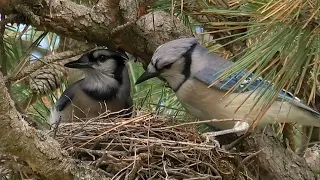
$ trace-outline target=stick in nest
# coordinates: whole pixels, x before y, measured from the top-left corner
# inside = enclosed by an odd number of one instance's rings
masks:
[[[130,123],[135,121],[144,120],[144,118],[150,116],[150,114],[146,114],[144,115],[139,117],[133,118],[127,121],[126,121],[123,123],[110,129],[99,135],[93,138],[80,146],[81,147],[82,147],[90,142],[91,142],[96,139],[110,132],[111,131],[116,129],[122,126]]]
[[[159,116],[155,117],[150,114],[146,114],[141,116],[130,119],[117,118],[112,120],[108,119],[101,119],[97,118],[89,122],[65,123],[60,124],[56,137],[61,144],[62,148],[67,149],[70,155],[88,164],[91,164],[113,179],[156,179],[162,179],[166,177],[170,179],[246,179],[242,173],[235,174],[235,171],[242,161],[241,156],[236,153],[229,153],[212,144],[206,144],[200,134],[192,127],[186,127],[189,125],[178,126],[172,121]],[[250,168],[241,168],[241,172],[245,170]],[[226,161],[231,158],[233,161]]]

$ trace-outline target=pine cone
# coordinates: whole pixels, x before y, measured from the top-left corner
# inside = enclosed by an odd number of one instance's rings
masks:
[[[30,85],[32,92],[38,95],[47,93],[55,90],[60,87],[61,82],[65,79],[67,75],[69,70],[63,66],[63,65],[71,60],[69,59],[66,60],[52,63],[52,64],[44,66],[30,75],[31,76]]]

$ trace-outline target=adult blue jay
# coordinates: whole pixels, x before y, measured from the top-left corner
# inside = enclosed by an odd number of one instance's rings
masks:
[[[71,122],[73,118],[72,114],[79,118],[91,118],[96,117],[100,114],[108,111],[113,112],[123,111],[121,113],[127,116],[131,116],[132,99],[130,93],[130,86],[131,86],[129,77],[125,62],[128,58],[125,53],[104,49],[98,49],[86,53],[77,60],[65,64],[65,67],[72,68],[76,68],[82,70],[84,74],[84,78],[74,83],[67,89],[63,92],[51,114],[50,123],[52,125],[59,122],[60,117],[62,122]]]
[[[233,62],[226,60],[211,52],[199,43],[198,39],[194,38],[185,38],[174,40],[166,43],[158,47],[154,53],[151,61],[146,70],[138,79],[136,85],[153,77],[160,77],[166,80],[168,84],[176,94],[178,99],[189,112],[201,120],[222,119],[232,119],[240,121],[213,122],[209,124],[223,131],[216,132],[216,135],[220,135],[230,133],[246,131],[254,121],[259,113],[259,105],[255,106],[256,100],[254,99],[258,93],[257,86],[264,87],[272,90],[272,85],[261,78],[255,80],[251,80],[253,73],[241,83],[230,95],[223,97],[246,73],[246,71],[234,74],[209,88],[207,87],[218,79],[223,70],[231,66]],[[320,113],[303,104],[290,93],[284,90],[280,93],[278,101],[274,102],[259,122],[257,126],[263,126],[275,122],[286,122],[291,123],[295,122],[309,126],[320,126]]]

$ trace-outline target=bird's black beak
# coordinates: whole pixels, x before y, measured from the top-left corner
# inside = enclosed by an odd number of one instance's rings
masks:
[[[92,64],[84,57],[81,57],[81,58],[75,61],[70,62],[65,64],[64,66],[70,68],[82,69],[87,68],[92,68]]]
[[[159,76],[161,74],[158,72],[151,72],[145,71],[137,80],[135,84],[136,84],[136,85],[141,83],[149,79]]]

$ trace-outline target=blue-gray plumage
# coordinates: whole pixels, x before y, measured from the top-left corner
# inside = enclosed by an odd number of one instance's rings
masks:
[[[51,126],[59,121],[60,117],[62,122],[79,121],[73,117],[82,118],[92,118],[108,111],[111,112],[116,112],[121,111],[121,114],[127,114],[125,117],[131,116],[132,106],[132,99],[130,93],[130,81],[126,65],[126,61],[128,58],[125,53],[104,49],[97,49],[89,52],[80,57],[77,61],[73,61],[65,64],[66,67],[75,68],[82,70],[84,74],[84,78],[74,83],[62,93],[51,114],[50,122]]]
[[[136,85],[153,77],[160,77],[166,80],[169,85],[175,92],[178,99],[189,112],[201,120],[218,119],[233,119],[242,121],[215,122],[210,124],[225,131],[221,134],[246,130],[254,121],[261,110],[255,99],[257,94],[262,92],[258,89],[262,87],[269,91],[274,91],[272,84],[260,78],[255,78],[255,74],[250,74],[231,94],[225,97],[225,93],[229,90],[245,76],[248,71],[236,72],[223,80],[215,84],[210,88],[207,87],[217,80],[217,79],[225,69],[231,66],[233,62],[226,60],[211,52],[206,48],[200,44],[198,39],[194,38],[185,38],[174,40],[166,43],[158,47],[154,53],[146,72],[138,78]],[[287,91],[283,90],[276,101],[270,107],[258,124],[261,126],[275,122],[286,122],[291,123],[296,122],[303,125],[314,126],[320,126],[320,114],[316,111],[300,102],[300,100]]]

